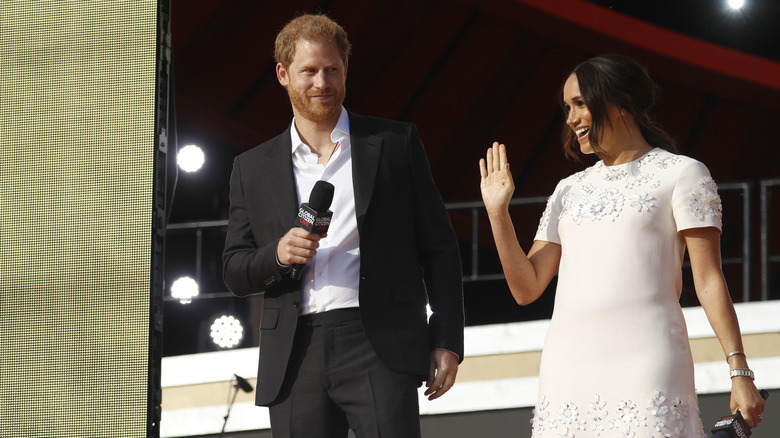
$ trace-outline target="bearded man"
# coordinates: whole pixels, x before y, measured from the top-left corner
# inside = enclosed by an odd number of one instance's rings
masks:
[[[235,158],[230,184],[229,222],[223,259],[224,282],[235,295],[263,294],[256,404],[269,407],[273,437],[345,438],[351,428],[357,438],[420,437],[418,387],[426,380],[425,396],[432,401],[452,388],[463,353],[463,296],[459,249],[449,218],[432,178],[422,142],[413,124],[356,115],[343,107],[350,44],[343,28],[325,15],[303,15],[289,22],[276,37],[275,51],[277,79],[288,92],[294,117],[287,131]],[[307,201],[316,182],[324,180],[335,186],[328,234],[316,234],[294,225],[299,205]],[[289,274],[293,265],[302,266],[301,276]]]

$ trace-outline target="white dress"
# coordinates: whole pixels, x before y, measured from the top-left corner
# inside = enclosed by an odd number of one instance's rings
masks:
[[[562,244],[562,251],[554,309],[541,359],[539,395],[533,418],[533,437],[577,438],[588,437],[654,438],[667,437],[697,438],[704,437],[694,385],[694,372],[686,326],[679,303],[685,242],[679,231],[699,227],[721,227],[721,205],[716,186],[705,165],[695,160],[656,148],[636,160],[622,165],[607,166],[600,162],[561,181],[550,198],[534,239]]]

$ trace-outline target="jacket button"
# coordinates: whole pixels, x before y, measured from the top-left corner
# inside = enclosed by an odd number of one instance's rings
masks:
[[[299,306],[299,301],[297,300],[295,300],[294,303],[293,302],[295,308],[298,308]]]

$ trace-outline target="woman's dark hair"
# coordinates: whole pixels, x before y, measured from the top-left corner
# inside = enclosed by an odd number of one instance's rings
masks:
[[[589,138],[590,144],[596,154],[601,155],[603,151],[598,142],[600,132],[605,121],[609,124],[610,122],[607,116],[607,107],[610,103],[631,114],[639,127],[641,134],[650,145],[663,148],[674,153],[678,151],[674,140],[652,120],[650,113],[656,103],[660,90],[645,68],[632,59],[619,55],[601,55],[587,60],[576,66],[567,78],[572,74],[576,75],[581,95],[592,117]],[[562,138],[565,156],[580,162],[579,147],[576,135],[570,127],[564,124]],[[563,87],[560,88],[559,100],[566,116],[568,112],[563,99]]]

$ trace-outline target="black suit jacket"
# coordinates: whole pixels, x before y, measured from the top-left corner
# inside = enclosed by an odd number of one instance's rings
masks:
[[[463,332],[464,322],[461,267],[458,245],[445,208],[431,176],[425,152],[416,128],[411,124],[349,114],[353,181],[360,246],[360,271],[359,294],[361,321],[369,341],[382,361],[393,369],[425,379],[429,371],[429,352],[435,348],[445,348],[463,357]],[[223,259],[223,276],[228,289],[241,296],[264,292],[262,312],[256,404],[271,405],[278,395],[289,359],[297,322],[301,283],[280,274],[275,257],[277,241],[293,226],[298,210],[296,187],[292,165],[289,127],[284,133],[240,155],[235,159],[230,184],[229,222]],[[434,314],[427,321],[425,303],[429,302]]]

